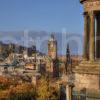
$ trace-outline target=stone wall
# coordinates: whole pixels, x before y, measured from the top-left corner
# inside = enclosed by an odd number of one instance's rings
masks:
[[[75,73],[75,87],[78,88],[82,89],[83,88],[87,88],[96,89],[100,89],[100,76],[98,75],[93,74],[95,75],[92,74],[87,74]]]

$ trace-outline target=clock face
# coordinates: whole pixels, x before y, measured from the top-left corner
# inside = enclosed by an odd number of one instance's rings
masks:
[[[49,49],[51,53],[52,52],[55,51],[51,48]]]

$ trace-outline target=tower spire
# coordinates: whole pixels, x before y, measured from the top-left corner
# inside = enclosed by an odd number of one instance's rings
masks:
[[[69,44],[67,44],[66,53],[66,61],[65,65],[66,73],[67,74],[71,73],[72,69],[72,62],[70,52]]]

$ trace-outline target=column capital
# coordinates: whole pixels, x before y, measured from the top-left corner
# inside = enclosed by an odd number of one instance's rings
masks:
[[[83,15],[85,17],[89,16],[88,15],[88,12],[84,12]]]
[[[88,12],[90,17],[94,17],[95,15],[94,11],[89,11],[91,12]]]

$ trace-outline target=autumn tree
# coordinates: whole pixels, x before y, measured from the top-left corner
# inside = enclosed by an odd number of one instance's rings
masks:
[[[57,100],[57,98],[55,94],[56,94],[56,91],[55,91],[50,87],[49,82],[46,78],[42,77],[39,81],[38,83],[39,83],[37,87],[37,91],[38,97],[37,95],[37,100]]]

